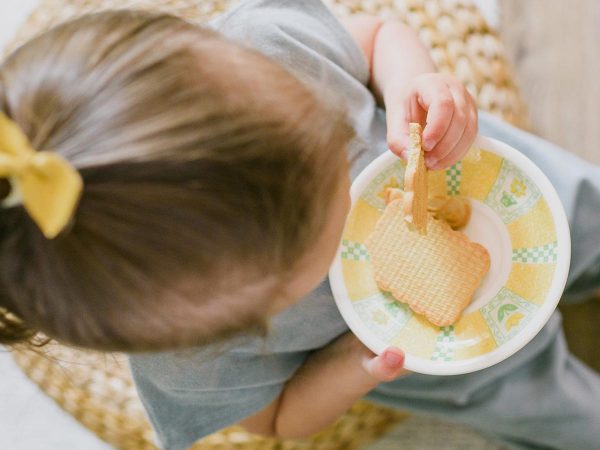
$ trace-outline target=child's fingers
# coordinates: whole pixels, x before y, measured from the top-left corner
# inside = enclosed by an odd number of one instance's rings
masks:
[[[426,119],[426,112],[421,107],[418,100],[418,92],[416,90],[404,100],[402,107],[389,107],[387,113],[387,122],[388,126],[387,139],[388,145],[391,151],[402,158],[406,160],[406,150],[409,144],[409,136],[408,123],[413,122],[424,124]]]
[[[390,381],[408,372],[403,368],[404,362],[404,353],[398,347],[389,347],[380,355],[367,360],[364,365],[367,372],[377,380],[382,381]]]
[[[449,154],[458,150],[457,145],[465,132],[469,117],[471,107],[469,99],[465,95],[464,88],[460,88],[450,87],[450,91],[453,95],[454,109],[451,122],[445,134],[426,156],[426,162],[429,168],[435,167],[437,162],[446,158]]]
[[[391,151],[406,160],[406,149],[409,143],[408,122],[417,122],[425,125],[423,133],[423,147],[426,152],[426,163],[430,169],[446,168],[449,161],[455,162],[465,154],[472,141],[473,128],[468,126],[472,121],[472,115],[477,112],[473,99],[461,83],[448,77],[442,79],[429,76],[422,79],[413,87],[409,95],[405,97],[403,107],[388,107],[388,128],[387,140]]]
[[[456,150],[447,155],[445,158],[439,161],[434,165],[429,168],[434,170],[440,170],[451,166],[463,158],[471,146],[477,134],[478,125],[477,124],[477,113],[474,111],[470,113],[470,118],[463,134],[456,146]]]
[[[393,113],[389,113],[387,118],[388,124],[387,140],[388,146],[393,153],[406,160],[406,152],[409,142],[408,123],[403,112],[397,112]]]
[[[446,134],[451,124],[455,110],[455,102],[449,87],[444,83],[432,84],[426,86],[422,86],[420,92],[420,99],[421,107],[427,112],[426,125],[423,131],[423,148],[427,151],[434,149]]]

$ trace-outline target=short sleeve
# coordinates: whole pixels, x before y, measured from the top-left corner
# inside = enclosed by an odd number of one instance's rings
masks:
[[[170,450],[186,449],[200,438],[236,423],[262,409],[278,397],[285,383],[302,364],[306,356],[306,352],[267,354],[230,350],[225,352],[216,348],[195,353],[191,355],[167,353],[148,355],[130,355],[129,360],[131,371],[140,397],[163,449]]]
[[[326,85],[336,84],[336,78],[350,78],[365,86],[369,80],[368,64],[362,51],[349,33],[327,7],[319,0],[248,0],[211,23],[216,30],[233,40],[253,48],[278,62],[299,78],[306,81],[316,81]]]

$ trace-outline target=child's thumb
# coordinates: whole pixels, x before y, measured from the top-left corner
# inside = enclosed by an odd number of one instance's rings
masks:
[[[404,366],[404,352],[396,347],[388,347],[382,354],[370,359],[365,362],[365,368],[369,374],[379,381],[390,381],[398,377],[407,373],[403,366]]]
[[[392,112],[388,112],[388,122],[387,141],[389,149],[395,154],[405,160],[408,158],[406,152],[409,142],[409,137],[408,122],[401,116]]]

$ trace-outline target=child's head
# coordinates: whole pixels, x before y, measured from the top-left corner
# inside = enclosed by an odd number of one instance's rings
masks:
[[[46,239],[22,206],[0,208],[0,342],[10,343],[29,337],[28,329],[40,330],[62,341],[89,348],[132,351],[177,348],[209,342],[243,329],[261,329],[267,316],[308,292],[324,276],[338,241],[347,205],[347,172],[345,148],[353,133],[341,113],[320,101],[312,90],[261,54],[229,42],[216,33],[168,16],[134,12],[113,12],[84,17],[54,29],[19,48],[0,66],[0,110],[20,126],[36,151],[55,151],[71,162],[84,179],[83,193],[71,226],[54,239]],[[0,197],[5,198],[10,189],[8,181],[0,180]]]

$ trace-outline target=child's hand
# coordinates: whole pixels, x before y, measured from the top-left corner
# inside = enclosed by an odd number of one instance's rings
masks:
[[[400,376],[409,373],[404,367],[404,352],[400,349],[396,347],[388,347],[382,354],[377,355],[368,348],[351,332],[347,332],[329,345],[329,350],[331,354],[345,359],[346,363],[349,367],[344,371],[349,375],[352,370],[356,374],[350,377],[353,383],[358,381],[357,385],[362,385],[362,389],[367,388],[365,392],[376,386],[380,382],[390,381]],[[324,356],[328,361],[332,362],[333,356]],[[342,382],[338,376],[338,383]]]
[[[262,411],[240,423],[251,431],[270,434],[288,438],[306,437],[321,430],[350,408],[354,403],[382,382],[390,381],[408,372],[403,368],[404,360],[404,352],[392,346],[378,356],[372,352],[350,332],[346,332],[324,347],[312,353],[287,383],[279,398]]]
[[[379,357],[365,347],[364,348],[364,356],[362,362],[363,367],[370,376],[374,378],[377,382],[384,382],[391,381],[402,375],[408,374],[408,371],[403,368],[404,362],[404,354],[398,347],[388,347]]]
[[[460,82],[451,75],[435,73],[428,73],[416,76],[408,86],[390,86],[384,94],[387,112],[388,144],[393,152],[405,159],[405,153],[408,143],[408,122],[418,122],[424,126],[422,146],[426,152],[426,164],[431,169],[444,169],[454,164],[464,156],[473,142],[477,133],[477,109],[474,99]]]

